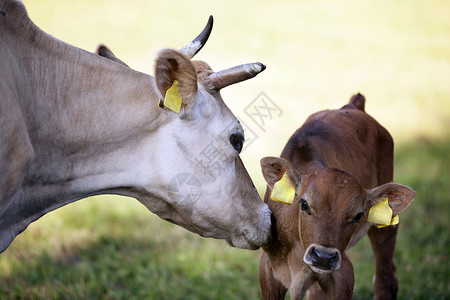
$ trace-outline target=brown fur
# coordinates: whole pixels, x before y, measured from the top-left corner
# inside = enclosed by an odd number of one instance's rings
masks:
[[[388,132],[364,111],[365,98],[359,93],[351,98],[350,103],[338,110],[321,111],[309,117],[303,126],[295,132],[288,142],[280,158],[264,158],[261,162],[264,176],[268,184],[265,200],[273,212],[276,223],[271,243],[265,247],[260,264],[260,281],[263,299],[283,299],[288,289],[292,299],[301,299],[311,286],[308,299],[319,298],[325,296],[332,299],[348,299],[352,297],[354,280],[352,264],[346,255],[345,250],[351,247],[369,230],[376,261],[375,299],[395,299],[398,288],[394,274],[393,251],[398,226],[393,226],[383,229],[378,229],[372,224],[367,222],[369,208],[387,196],[389,203],[395,214],[406,208],[414,198],[414,192],[407,187],[391,183],[393,171],[393,142]],[[286,173],[297,188],[293,205],[281,204],[270,199],[270,194],[274,184]],[[317,251],[332,258],[321,261]]]

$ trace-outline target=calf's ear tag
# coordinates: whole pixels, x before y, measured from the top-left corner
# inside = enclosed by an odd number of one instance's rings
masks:
[[[379,228],[383,228],[385,227],[394,225],[399,224],[399,215],[397,214],[393,216],[389,225],[383,225],[377,224],[378,229]]]
[[[164,100],[164,106],[168,108],[177,113],[179,113],[181,108],[182,100],[182,98],[179,90],[179,86],[180,82],[178,80],[174,80],[172,85],[166,92]]]
[[[293,203],[295,197],[295,193],[296,189],[294,185],[289,178],[287,174],[288,173],[284,173],[283,177],[278,181],[274,184],[271,194],[271,199],[278,202],[289,205]]]
[[[369,222],[376,223],[378,228],[381,228],[389,226],[398,224],[399,222],[399,218],[398,214],[393,217],[392,216],[392,210],[389,205],[388,201],[388,197],[385,197],[382,201],[371,207],[369,211],[368,219],[367,219]]]

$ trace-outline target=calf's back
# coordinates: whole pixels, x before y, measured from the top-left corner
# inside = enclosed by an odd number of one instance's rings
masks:
[[[290,138],[282,153],[281,157],[291,162],[300,174],[310,174],[319,168],[334,168],[343,169],[353,174],[365,188],[370,188],[393,180],[393,139],[386,129],[364,111],[364,104],[358,106],[354,103],[364,103],[364,98],[360,93],[351,98],[349,104],[337,110],[329,110],[321,111],[310,116],[302,126]]]

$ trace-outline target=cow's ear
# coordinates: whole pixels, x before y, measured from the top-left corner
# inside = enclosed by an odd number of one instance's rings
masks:
[[[99,45],[96,51],[97,55],[107,58],[120,64],[126,67],[130,67],[128,65],[114,55],[114,54],[107,46],[103,45]]]
[[[179,94],[182,103],[179,103],[184,107],[188,107],[192,105],[197,89],[197,78],[195,68],[189,59],[183,54],[175,50],[169,49],[163,49],[157,56],[155,64],[155,77],[156,85],[160,93],[161,99],[165,99],[167,91],[172,87],[172,90]]]
[[[290,162],[282,158],[274,157],[263,157],[260,162],[262,170],[263,175],[268,185],[272,188],[275,183],[281,180],[283,176],[287,176],[292,184],[296,187],[301,183],[301,177],[296,170],[295,170]]]
[[[415,193],[412,189],[406,186],[399,184],[392,183],[388,183],[369,190],[367,190],[366,200],[367,200],[370,207],[383,201],[387,196],[389,205],[392,210],[392,214],[395,215],[399,213],[408,207],[414,199]]]
[[[293,167],[290,162],[284,159],[275,157],[266,157],[261,160],[262,173],[271,190],[270,198],[275,201],[289,205],[294,202],[297,188],[297,186],[301,184],[301,177],[297,171]]]

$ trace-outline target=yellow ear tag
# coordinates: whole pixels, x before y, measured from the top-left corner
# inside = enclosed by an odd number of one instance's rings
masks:
[[[384,197],[386,198],[382,201],[371,207],[370,211],[369,209],[368,221],[376,224],[381,225],[389,226],[392,220],[392,210],[389,206],[388,201],[388,197]]]
[[[173,84],[172,85],[166,92],[165,98],[164,101],[164,106],[168,108],[177,113],[179,113],[181,108],[182,100],[182,98],[178,87],[180,83],[178,80],[174,80]]]
[[[271,199],[278,202],[289,205],[293,203],[295,196],[295,191],[296,191],[295,187],[292,183],[287,174],[286,172],[281,179],[277,182],[274,185],[271,194]]]
[[[399,215],[397,214],[393,216],[389,225],[379,225],[378,223],[377,227],[379,228],[383,228],[385,227],[394,225],[399,224]]]

